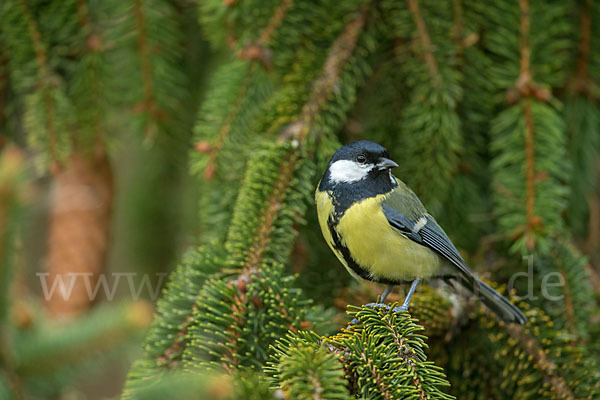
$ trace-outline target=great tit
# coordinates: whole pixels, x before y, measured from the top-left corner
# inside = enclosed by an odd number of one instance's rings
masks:
[[[370,307],[382,307],[386,297],[396,284],[412,283],[402,305],[392,310],[400,312],[407,311],[412,297],[420,281],[424,279],[439,278],[457,282],[479,296],[487,307],[505,322],[523,324],[528,320],[519,309],[495,290],[474,276],[456,248],[440,226],[428,212],[413,191],[404,183],[392,175],[391,168],[398,167],[397,163],[391,160],[387,150],[377,143],[363,140],[344,145],[332,157],[316,191],[316,202],[320,226],[326,242],[353,278],[388,284],[377,303],[369,303]]]

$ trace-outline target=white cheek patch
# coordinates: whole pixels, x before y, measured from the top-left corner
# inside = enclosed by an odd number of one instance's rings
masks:
[[[366,178],[368,174],[373,167],[373,165],[367,165],[348,160],[339,160],[330,165],[330,183],[344,183],[355,182]]]

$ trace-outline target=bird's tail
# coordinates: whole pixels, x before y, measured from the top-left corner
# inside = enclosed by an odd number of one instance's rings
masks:
[[[527,319],[523,312],[506,298],[491,287],[479,279],[475,278],[475,293],[483,303],[501,319],[505,322],[510,323],[517,323],[522,325],[526,323]]]

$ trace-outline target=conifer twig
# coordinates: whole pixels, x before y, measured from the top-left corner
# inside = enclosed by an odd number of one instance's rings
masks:
[[[246,270],[253,271],[259,267],[263,255],[266,249],[273,225],[277,216],[281,209],[281,204],[287,192],[288,186],[292,179],[294,171],[294,167],[300,158],[298,152],[290,152],[289,158],[280,166],[279,171],[278,178],[274,186],[273,191],[268,201],[265,212],[261,217],[258,229],[254,239],[254,244],[251,246],[246,259]]]
[[[230,130],[232,123],[239,111],[242,102],[252,81],[252,77],[255,67],[254,61],[259,60],[265,67],[269,66],[270,60],[270,56],[266,56],[266,50],[262,46],[267,44],[274,32],[280,24],[293,0],[283,0],[274,13],[265,29],[258,39],[258,43],[250,44],[240,51],[238,57],[250,60],[251,63],[238,93],[232,107],[226,117],[220,130],[215,144],[211,146],[209,159],[204,171],[205,180],[210,180],[214,174],[216,169],[216,160]]]
[[[372,364],[372,360],[366,356],[364,350],[361,354],[362,361],[365,363],[370,373],[372,378],[383,397],[384,400],[389,400],[393,398],[392,395],[387,388],[380,375],[376,367]]]
[[[51,158],[54,163],[53,167],[58,167],[59,160],[57,138],[55,123],[54,108],[54,102],[50,90],[50,67],[48,64],[48,58],[46,49],[43,43],[41,34],[34,18],[30,11],[26,0],[20,0],[21,9],[27,21],[28,30],[33,44],[39,71],[39,83],[42,89],[45,112],[45,119],[48,132],[49,151]]]
[[[534,124],[531,106],[531,100],[527,98],[523,101],[523,109],[525,121],[525,142],[526,172],[526,220],[525,235],[526,245],[531,249],[535,246],[535,241],[534,231],[538,221],[535,217],[535,149]],[[527,88],[531,86],[530,57],[531,49],[529,41],[530,27],[530,12],[528,0],[519,0],[519,4],[521,12],[519,47],[520,45],[520,74],[517,80],[517,88]]]
[[[539,370],[543,377],[544,381],[551,385],[561,399],[574,399],[576,398],[564,379],[560,374],[557,366],[546,354],[543,348],[540,347],[535,338],[527,334],[524,327],[516,324],[507,324],[505,328],[508,334],[516,341],[529,357],[533,360],[532,365],[540,367]]]
[[[307,136],[311,129],[315,118],[326,102],[338,79],[343,66],[351,55],[356,45],[359,35],[365,24],[368,16],[367,8],[366,7],[361,10],[359,17],[347,24],[344,32],[335,40],[330,49],[323,68],[323,72],[314,84],[308,100],[303,107],[300,115],[297,121],[289,125],[280,135],[279,140],[296,140],[301,143]]]
[[[282,0],[282,1],[275,11],[269,22],[267,26],[261,35],[259,39],[259,43],[263,45],[267,44],[270,40],[273,34],[282,21],[285,16],[287,11],[293,0]]]
[[[314,88],[302,110],[297,122],[292,124],[294,129],[287,128],[279,139],[296,140],[301,143],[308,134],[315,118],[324,105],[330,92],[337,81],[343,65],[352,54],[360,31],[365,24],[367,13],[364,8],[359,17],[347,25],[344,33],[333,43],[323,67],[323,73],[314,83]],[[280,205],[286,193],[294,171],[294,166],[300,159],[299,149],[295,148],[290,152],[288,157],[280,166],[278,178],[274,185],[273,191],[262,216],[252,245],[246,258],[244,272],[250,273],[256,270],[260,264],[263,254],[266,249],[272,226],[280,209]],[[244,277],[243,272],[238,280]]]
[[[433,53],[433,47],[431,41],[425,22],[418,5],[418,0],[407,0],[409,9],[413,17],[413,19],[417,28],[423,51],[423,56],[429,71],[429,74],[433,82],[434,86],[438,87],[441,86],[441,79],[439,73],[438,66]]]
[[[94,31],[87,3],[83,0],[76,0],[76,5],[78,17],[86,39],[86,48],[93,53],[100,51],[102,47],[102,44],[99,37]],[[95,145],[99,150],[103,145],[103,132],[101,110],[99,106],[100,92],[97,76],[91,79],[91,90],[92,92],[90,96],[94,104],[95,115],[94,116],[94,139]]]
[[[254,68],[254,64],[251,64],[248,69],[243,79],[241,86],[231,107],[220,129],[215,143],[211,146],[209,158],[206,166],[204,170],[204,176],[206,180],[211,180],[216,170],[216,161],[221,149],[222,148],[229,133],[233,121],[239,112],[241,104],[245,97],[248,89],[251,85]]]
[[[266,47],[276,29],[280,26],[293,0],[283,0],[276,9],[259,38],[246,46],[239,52],[239,57],[251,60],[259,60],[266,69],[270,68],[272,59],[271,51]]]
[[[389,330],[393,336],[394,342],[396,344],[398,355],[403,359],[405,363],[408,367],[413,373],[413,377],[411,381],[419,393],[419,397],[421,400],[425,400],[427,397],[425,392],[418,377],[416,372],[415,361],[418,361],[418,356],[414,352],[414,351],[404,344],[404,338],[398,335],[398,334],[389,318],[389,315],[383,320],[388,324]]]
[[[526,194],[527,192],[526,203],[526,245],[531,249],[535,246],[534,232],[539,220],[535,215],[535,148],[534,125],[530,99],[525,99],[523,103],[523,109],[525,121],[525,145],[526,167]]]
[[[247,299],[245,293],[246,284],[258,270],[262,261],[270,239],[276,219],[281,210],[281,205],[288,191],[297,163],[302,159],[298,145],[290,149],[285,159],[280,165],[276,180],[264,211],[260,218],[257,229],[244,261],[240,275],[231,284],[237,286],[236,294],[241,292],[242,296],[235,295],[232,307],[236,309],[244,309]],[[347,25],[345,31],[332,45],[323,67],[324,72],[315,82],[314,87],[295,125],[299,129],[286,139],[302,142],[308,134],[315,118],[326,102],[327,97],[338,78],[344,62],[351,56],[360,31],[365,23],[367,13],[364,8],[359,17]],[[231,334],[231,340],[235,340],[238,331],[233,325],[229,330]],[[235,365],[236,355],[232,353],[229,358]],[[229,348],[235,349],[235,344]]]
[[[155,102],[155,93],[152,72],[152,65],[150,59],[150,51],[148,43],[148,39],[146,29],[146,24],[142,1],[140,0],[134,0],[134,4],[135,24],[137,32],[136,44],[138,49],[141,71],[143,87],[143,99],[141,105],[141,110],[147,112],[150,119],[155,119],[158,111]],[[145,123],[145,137],[149,139],[153,134],[153,130],[149,123]]]
[[[452,34],[456,40],[457,46],[457,54],[461,57],[464,50],[465,45],[463,36],[464,34],[464,18],[462,6],[462,0],[453,0],[453,12],[454,22],[452,30]]]
[[[591,10],[592,0],[586,0],[583,4],[580,21],[579,54],[577,62],[576,73],[571,83],[570,88],[576,92],[580,92],[592,100],[594,98],[594,94],[589,85],[589,66],[591,38]]]

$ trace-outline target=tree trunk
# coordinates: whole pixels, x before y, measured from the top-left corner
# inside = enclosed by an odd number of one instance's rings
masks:
[[[46,270],[49,274],[46,281],[49,289],[53,287],[55,280],[59,278],[53,295],[46,302],[49,313],[55,316],[72,316],[82,313],[90,307],[94,300],[88,293],[89,288],[94,289],[100,275],[104,270],[108,248],[113,197],[113,178],[110,163],[104,151],[100,151],[90,157],[75,152],[70,156],[66,166],[56,173],[52,190],[49,226]],[[65,283],[60,286],[60,278]],[[71,280],[74,280],[71,291]]]

